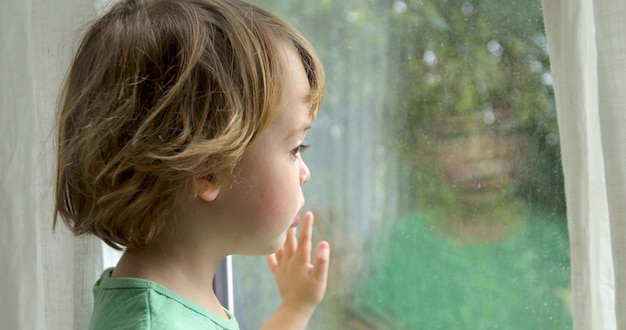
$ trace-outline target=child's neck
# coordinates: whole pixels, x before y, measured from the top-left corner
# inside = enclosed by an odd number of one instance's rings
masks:
[[[194,255],[193,251],[184,248],[185,244],[171,244],[154,244],[144,249],[139,250],[129,249],[124,252],[113,273],[112,277],[130,277],[146,279],[160,284],[183,297],[205,308],[216,315],[224,318],[228,317],[215,295],[213,288],[213,279],[221,258],[212,259],[205,255]]]

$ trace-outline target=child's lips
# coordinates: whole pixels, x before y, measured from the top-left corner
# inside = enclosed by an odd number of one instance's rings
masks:
[[[298,225],[300,221],[300,216],[298,215],[296,215],[292,223],[291,227],[295,227],[298,226]]]

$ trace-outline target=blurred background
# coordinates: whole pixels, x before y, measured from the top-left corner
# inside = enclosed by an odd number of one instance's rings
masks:
[[[332,248],[331,272],[327,297],[308,328],[312,329],[454,329],[496,329],[516,324],[518,329],[535,329],[540,325],[561,329],[571,328],[569,301],[569,258],[562,173],[551,74],[540,0],[528,0],[511,2],[434,0],[364,0],[286,1],[256,0],[261,5],[275,12],[300,29],[313,43],[325,66],[327,81],[324,103],[306,142],[312,146],[303,156],[312,171],[312,180],[305,186],[306,208],[316,213],[316,238],[330,241]],[[262,258],[233,256],[235,311],[243,329],[258,328],[280,301],[272,278]]]

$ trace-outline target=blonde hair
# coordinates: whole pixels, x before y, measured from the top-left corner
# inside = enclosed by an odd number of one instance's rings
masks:
[[[216,185],[223,185],[232,174],[245,149],[272,120],[280,108],[285,47],[293,47],[300,56],[308,78],[313,103],[312,116],[316,114],[320,103],[324,80],[321,64],[312,47],[298,31],[277,17],[254,5],[238,0],[127,0],[115,5],[89,28],[73,60],[60,95],[58,115],[58,160],[54,225],[60,215],[74,235],[92,233],[114,248],[141,248],[153,241],[167,225],[164,219],[171,210],[179,193],[195,178],[208,178]]]

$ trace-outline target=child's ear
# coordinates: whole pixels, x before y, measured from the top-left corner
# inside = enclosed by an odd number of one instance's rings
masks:
[[[217,196],[219,192],[220,188],[219,186],[215,185],[211,177],[202,177],[195,179],[194,185],[194,194],[198,197],[205,201],[209,202],[214,200]]]

